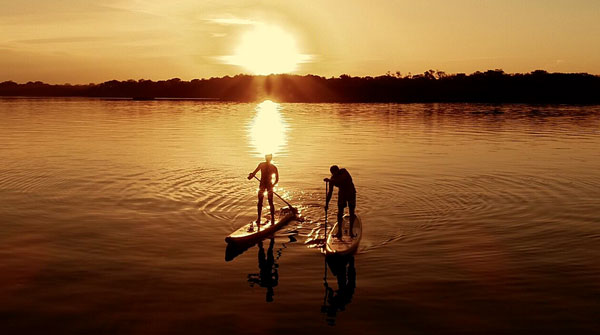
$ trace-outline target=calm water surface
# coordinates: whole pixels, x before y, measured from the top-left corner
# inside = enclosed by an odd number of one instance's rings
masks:
[[[77,99],[0,99],[0,330],[3,334],[28,332],[148,334],[153,333],[264,333],[297,334],[367,330],[371,333],[594,333],[600,326],[600,107],[454,104],[242,104],[187,101],[121,101]],[[346,276],[326,265],[318,249],[309,242],[323,233],[324,178],[331,163],[348,168],[357,186],[357,209],[363,218],[364,234],[358,253],[347,267]],[[282,179],[277,192],[302,209],[306,221],[290,223],[277,234],[269,251],[269,239],[226,262],[225,236],[255,217],[257,182],[246,180],[266,149],[272,151]],[[259,257],[273,256],[272,281],[260,280]]]

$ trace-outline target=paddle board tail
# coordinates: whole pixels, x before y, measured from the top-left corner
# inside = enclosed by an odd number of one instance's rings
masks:
[[[357,251],[360,241],[362,238],[362,220],[359,215],[355,214],[354,222],[350,230],[350,215],[345,215],[341,223],[342,224],[336,223],[327,236],[324,251],[325,254],[330,255],[336,254],[341,255],[346,255],[353,254]]]
[[[247,224],[241,227],[225,238],[226,243],[255,243],[269,236],[274,233],[279,229],[292,220],[299,220],[301,219],[296,208],[283,207],[276,215],[277,216],[274,224],[271,224],[271,220],[258,224],[254,221]]]

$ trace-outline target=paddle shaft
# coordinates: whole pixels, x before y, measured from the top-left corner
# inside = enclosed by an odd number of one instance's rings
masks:
[[[325,211],[325,241],[326,243],[327,235],[327,216],[328,218],[327,209],[327,204],[326,202]],[[325,182],[325,199],[327,199],[328,186],[328,182],[326,180]]]
[[[290,210],[292,208],[294,208],[291,204],[281,197],[280,195],[273,191],[274,194],[285,203],[289,206]],[[260,182],[260,179],[257,178],[255,174],[253,177]]]
[[[327,214],[327,205],[326,203],[325,210],[325,224],[324,243],[323,245],[326,251],[327,245],[327,224],[328,226],[327,219],[328,215]],[[327,284],[327,267],[326,258],[325,256],[324,275],[324,282],[326,286]],[[325,183],[325,194],[327,200],[328,185],[328,183],[326,180]],[[327,288],[324,300],[324,304],[325,304],[327,293]]]

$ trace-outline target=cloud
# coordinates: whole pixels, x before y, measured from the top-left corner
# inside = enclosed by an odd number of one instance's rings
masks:
[[[252,20],[239,18],[232,17],[230,18],[218,18],[206,19],[206,21],[222,25],[254,25],[258,23],[258,22]]]
[[[62,43],[71,43],[88,42],[104,40],[110,39],[106,37],[94,36],[75,36],[77,37],[53,38],[46,38],[30,39],[16,40],[10,41],[15,43],[34,44]]]

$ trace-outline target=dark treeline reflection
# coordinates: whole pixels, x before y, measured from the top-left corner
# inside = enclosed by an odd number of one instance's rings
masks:
[[[259,76],[241,75],[184,81],[177,78],[160,81],[143,80],[109,81],[99,84],[75,85],[52,85],[39,82],[31,82],[20,84],[10,81],[0,83],[0,96],[68,96],[134,98],[144,99],[161,98],[199,98],[229,101],[254,101],[268,98],[283,102],[520,102],[543,103],[600,103],[600,76],[581,73],[577,74],[551,73],[540,70],[525,74],[508,74],[501,70],[492,70],[470,74],[455,74],[449,75],[441,71],[430,70],[422,74],[403,76],[398,72],[376,77],[353,77],[346,75],[328,78],[312,75],[279,75]]]

